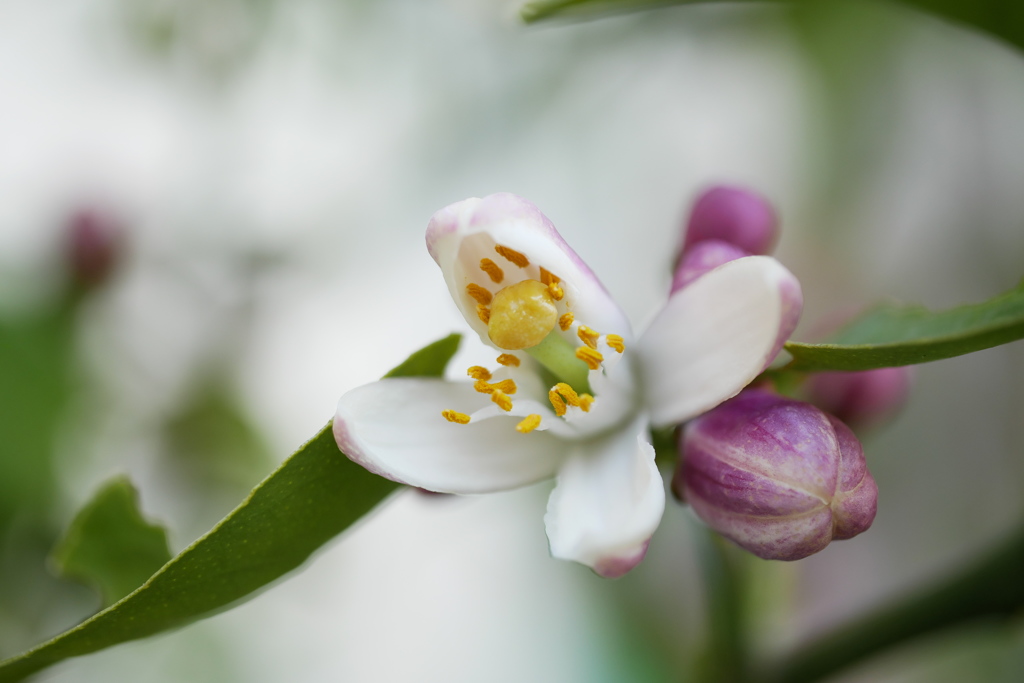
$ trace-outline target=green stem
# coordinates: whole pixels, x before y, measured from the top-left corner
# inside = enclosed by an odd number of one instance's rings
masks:
[[[799,649],[757,678],[757,683],[804,683],[819,680],[882,651],[927,634],[981,619],[1005,619],[1020,615],[1024,605],[1024,524],[1017,531],[973,565],[916,594],[872,612],[817,639]]]
[[[699,563],[703,577],[707,602],[707,626],[708,638],[702,659],[698,663],[698,680],[710,683],[741,683],[748,680],[748,645],[745,626],[745,597],[742,564],[743,559],[729,543],[710,530],[701,526],[696,528]]]

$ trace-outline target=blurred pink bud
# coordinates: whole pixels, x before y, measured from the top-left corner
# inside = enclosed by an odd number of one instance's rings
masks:
[[[700,276],[718,266],[733,260],[750,255],[741,249],[725,241],[714,239],[709,239],[698,243],[689,248],[683,255],[674,273],[671,292],[679,290]]]
[[[74,212],[70,218],[67,230],[67,262],[73,280],[78,287],[88,290],[103,283],[115,269],[122,254],[123,227],[119,221],[111,215],[94,208],[83,208]]]
[[[695,244],[707,240],[720,240],[729,243],[750,254],[761,255],[769,254],[774,246],[778,235],[776,214],[770,203],[762,196],[750,190],[729,186],[715,186],[703,192],[695,201],[687,226],[683,249],[684,254]]]
[[[908,396],[911,382],[911,367],[890,367],[864,371],[846,372],[839,371],[818,373],[811,377],[806,386],[810,401],[854,427],[863,427],[876,425],[891,417],[902,408]]]
[[[673,492],[692,506],[697,515],[713,529],[763,559],[798,560],[824,549],[831,541],[851,538],[869,528],[876,514],[877,487],[867,468],[861,445],[846,425],[812,405],[756,389],[749,389],[686,425],[681,440],[682,463],[673,479]]]

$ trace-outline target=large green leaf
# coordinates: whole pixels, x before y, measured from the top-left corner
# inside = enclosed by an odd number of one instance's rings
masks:
[[[859,370],[915,364],[948,358],[989,348],[1024,338],[1024,285],[986,301],[937,312],[918,306],[902,306],[886,305],[876,308],[846,327],[827,344],[786,343],[786,348],[794,358],[788,369],[806,371],[835,370]]]
[[[0,664],[0,683],[17,681],[66,658],[82,655],[180,626],[233,605],[301,565],[315,550],[360,519],[399,486],[395,483],[372,474],[342,455],[337,448],[329,424],[295,453],[249,494],[248,498],[215,527],[164,566],[143,585],[112,606],[40,646]],[[393,376],[409,375],[414,370],[419,376],[440,376],[459,344],[459,335],[453,335],[427,346],[389,374]]]
[[[1019,48],[1024,48],[1024,4],[1017,0],[903,0],[902,4],[917,8],[956,23],[973,28],[997,37]],[[555,17],[567,17],[588,18],[610,13],[641,10],[668,5],[706,4],[709,0],[534,0],[523,5],[521,15],[527,23]],[[832,4],[824,0],[793,0],[790,4],[812,3],[818,6]]]
[[[162,526],[153,524],[144,519],[139,509],[136,490],[126,477],[120,476],[106,483],[78,513],[52,553],[53,563],[61,575],[95,586],[103,598],[104,606],[112,604],[131,592],[171,559],[166,532]]]

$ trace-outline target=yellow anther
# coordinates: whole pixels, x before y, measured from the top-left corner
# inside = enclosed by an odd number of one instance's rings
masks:
[[[507,412],[512,410],[512,400],[503,392],[495,389],[491,395],[491,399],[498,407]]]
[[[496,362],[501,365],[506,366],[519,367],[521,363],[520,359],[516,356],[511,354],[502,354],[497,357]]]
[[[548,285],[552,283],[557,283],[561,282],[560,278],[545,269],[546,268],[540,267],[540,279],[543,284]]]
[[[552,388],[548,393],[549,400],[557,416],[564,416],[566,413],[566,405],[563,398],[559,393],[556,388]]]
[[[485,306],[491,303],[492,295],[487,289],[475,283],[469,283],[466,287],[466,293],[480,304]]]
[[[559,301],[563,300],[564,294],[564,290],[559,284],[555,282],[548,283],[548,289],[551,296],[554,300]]]
[[[500,245],[496,245],[495,250],[497,253],[520,268],[526,268],[530,263],[527,257],[523,254],[510,248]]]
[[[459,424],[468,424],[470,421],[470,416],[453,410],[443,410],[442,415],[447,421]]]
[[[579,406],[583,412],[589,412],[590,409],[594,401],[594,397],[588,394],[581,394],[579,397]]]
[[[506,379],[492,385],[495,390],[500,391],[506,394],[515,394],[517,391],[517,386],[513,379]]]
[[[485,272],[494,283],[501,283],[504,277],[503,270],[492,260],[488,258],[482,258],[480,262],[480,269]]]
[[[519,432],[525,434],[529,433],[536,429],[541,424],[541,416],[537,414],[530,414],[516,425],[516,430]]]
[[[491,307],[488,325],[488,336],[495,345],[501,349],[514,350],[526,349],[540,344],[554,327],[558,318],[558,312],[547,288],[537,280],[526,279],[504,288],[495,294]]]
[[[558,322],[559,326],[563,331],[567,331],[571,326],[574,320],[574,316],[572,312],[567,312],[560,317]]]
[[[495,392],[500,392],[506,394],[515,394],[517,391],[517,386],[512,379],[506,379],[493,384],[487,382],[482,379],[480,379],[473,384],[475,390],[480,393],[492,394]]]
[[[485,324],[489,324],[490,318],[490,309],[486,306],[482,304],[478,304],[476,309],[479,319]]]
[[[491,379],[492,375],[490,371],[481,366],[473,366],[467,369],[467,375],[476,380],[480,380],[487,381]]]
[[[577,332],[578,336],[590,349],[597,349],[597,341],[600,335],[597,332],[586,326],[580,325]]]
[[[572,387],[565,383],[559,383],[554,386],[553,390],[557,392],[568,405],[575,406],[580,406],[580,400],[579,396]]]
[[[603,355],[598,351],[587,346],[577,347],[575,353],[576,357],[585,362],[591,370],[598,370],[603,359]]]
[[[624,352],[624,341],[621,336],[613,334],[608,334],[606,337],[606,341],[609,347],[610,347],[620,354]]]

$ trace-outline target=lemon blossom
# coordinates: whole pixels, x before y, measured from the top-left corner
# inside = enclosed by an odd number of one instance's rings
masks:
[[[333,428],[339,447],[351,459],[383,477],[432,491],[469,494],[511,489],[555,476],[557,481],[549,500],[545,522],[552,555],[586,564],[602,576],[621,576],[641,561],[664,510],[665,493],[649,434],[649,428],[676,425],[708,410],[736,394],[770,363],[795,325],[802,299],[796,278],[770,256],[746,256],[718,266],[673,293],[642,336],[634,337],[628,320],[593,273],[531,202],[507,193],[457,202],[437,212],[429,222],[425,241],[467,323],[495,353],[494,365],[468,367],[466,379],[388,378],[347,392],[340,400]]]

